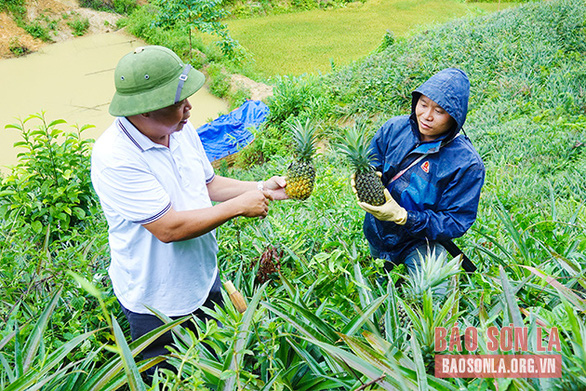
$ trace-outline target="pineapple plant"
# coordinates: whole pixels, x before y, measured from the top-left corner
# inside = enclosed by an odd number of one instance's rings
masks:
[[[384,193],[384,186],[380,178],[376,173],[371,163],[373,152],[370,146],[370,142],[366,139],[363,127],[358,126],[354,126],[344,130],[341,137],[338,142],[338,150],[347,157],[354,171],[355,188],[357,192],[357,196],[360,202],[364,202],[374,206],[378,206],[383,205],[386,201]]]
[[[434,324],[449,325],[458,319],[456,295],[447,296],[451,289],[449,282],[459,273],[461,260],[460,256],[448,261],[446,252],[436,253],[436,249],[431,250],[428,248],[425,254],[419,254],[419,265],[415,263],[415,270],[411,272],[403,290],[404,298],[402,304],[408,307],[403,309],[403,317],[411,323],[416,335],[420,337],[421,354],[427,373],[433,374],[435,369],[435,355],[434,342],[432,337]]]
[[[295,152],[296,160],[288,166],[286,175],[287,185],[285,189],[288,196],[293,199],[304,200],[308,198],[312,192],[314,187],[316,171],[312,163],[312,156],[315,150],[316,138],[315,132],[316,127],[309,118],[303,123],[297,118],[292,124],[288,124],[295,146]]]

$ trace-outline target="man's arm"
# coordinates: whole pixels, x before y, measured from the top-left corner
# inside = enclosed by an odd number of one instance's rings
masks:
[[[201,209],[182,211],[176,211],[172,208],[164,215],[156,221],[142,225],[162,242],[167,243],[189,239],[197,237],[207,233],[229,220],[237,216],[254,217],[265,217],[268,212],[268,204],[271,197],[267,191],[252,190],[254,191],[248,191],[238,196],[211,207]]]
[[[226,177],[215,175],[212,181],[206,185],[211,200],[217,202],[224,202],[240,195],[248,191],[258,190],[258,182],[242,181]]]
[[[217,175],[216,175],[212,181],[206,185],[211,201],[223,202],[243,194],[248,191],[257,190],[259,182],[242,181]],[[271,199],[278,200],[282,200],[288,198],[284,190],[286,183],[283,177],[273,176],[269,180],[262,182],[264,190],[268,190],[271,195]]]

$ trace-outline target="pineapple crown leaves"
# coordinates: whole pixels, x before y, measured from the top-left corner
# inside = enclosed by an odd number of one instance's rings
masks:
[[[441,285],[445,282],[452,276],[458,273],[460,269],[461,258],[457,257],[446,263],[446,253],[436,254],[435,249],[430,254],[429,250],[424,257],[420,255],[421,265],[415,265],[415,271],[407,282],[407,291],[412,298],[418,300],[429,290],[434,293],[440,289]]]
[[[293,140],[295,144],[295,154],[299,161],[310,161],[314,153],[317,139],[316,132],[317,127],[310,118],[306,119],[305,123],[301,122],[299,118],[295,118],[292,123],[287,122],[286,124],[291,132]]]
[[[349,128],[345,128],[337,139],[335,144],[339,151],[341,153],[346,156],[357,173],[366,173],[374,170],[371,164],[373,156],[373,151],[367,138],[366,138],[364,126],[356,125]]]

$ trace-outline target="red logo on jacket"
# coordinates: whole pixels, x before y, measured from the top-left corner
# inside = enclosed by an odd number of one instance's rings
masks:
[[[429,173],[429,161],[425,161],[421,166],[421,168],[425,173]]]

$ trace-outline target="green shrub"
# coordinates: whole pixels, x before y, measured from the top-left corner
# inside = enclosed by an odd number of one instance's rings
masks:
[[[82,36],[86,33],[90,26],[90,23],[88,18],[77,18],[75,19],[67,22],[67,24],[72,30],[72,34],[75,36]]]
[[[230,78],[225,69],[221,64],[212,63],[206,68],[210,80],[209,89],[212,94],[218,97],[222,98],[226,97],[229,93],[230,89]]]
[[[237,108],[241,106],[246,100],[251,99],[251,95],[249,90],[244,88],[236,88],[235,91],[230,93],[228,97],[229,103],[229,109],[232,110]]]
[[[237,166],[242,167],[248,167],[265,163],[271,160],[276,156],[284,156],[289,154],[292,141],[291,136],[281,129],[275,126],[263,124],[259,128],[254,130],[255,140],[239,152],[236,161]]]
[[[0,12],[8,12],[20,19],[24,18],[26,15],[26,0],[0,0]]]
[[[267,120],[271,123],[278,124],[284,122],[292,116],[298,116],[304,113],[307,115],[314,115],[314,103],[320,100],[323,94],[322,89],[324,85],[319,78],[312,76],[305,75],[300,77],[286,76],[276,78],[276,86],[274,90],[274,95],[268,98],[268,104],[270,108],[270,112]],[[329,113],[320,113],[319,118],[327,117]]]
[[[103,11],[110,12],[114,10],[114,8],[111,1],[107,0],[80,0],[79,4],[80,4],[81,7],[92,9],[99,11]]]
[[[113,0],[112,3],[114,10],[118,13],[123,15],[127,15],[129,14],[137,8],[138,4],[137,5],[137,0]]]
[[[80,0],[80,5],[83,7],[92,9],[100,11],[113,12],[123,15],[127,15],[137,8],[137,0]]]
[[[19,39],[15,37],[13,37],[10,41],[9,46],[9,50],[17,57],[19,57],[27,54],[30,53],[30,49],[20,43]]]
[[[189,38],[180,28],[172,29],[166,29],[155,25],[156,16],[160,11],[158,7],[148,3],[147,5],[139,7],[129,15],[129,17],[121,20],[123,25],[127,27],[130,33],[144,40],[149,44],[166,46],[172,50],[185,60],[190,62],[195,66],[200,69],[209,62],[216,62],[222,60],[222,54],[219,49],[214,45],[208,46],[199,40],[192,37],[192,43],[193,51],[190,52]]]
[[[89,151],[92,140],[81,139],[81,133],[90,126],[86,125],[73,132],[66,132],[59,128],[67,122],[63,120],[56,120],[48,123],[43,114],[34,114],[16,124],[7,125],[7,128],[19,130],[24,140],[16,143],[15,147],[24,149],[18,155],[18,162],[0,184],[0,219],[20,222],[15,226],[29,226],[34,233],[51,232],[56,238],[66,234],[83,222],[86,217],[97,212],[97,202],[93,193],[89,172]],[[34,129],[28,126],[37,121],[37,125]]]
[[[39,20],[36,20],[24,26],[24,30],[33,37],[41,40],[47,42],[51,42],[52,39],[49,33],[50,29],[46,26],[39,22]]]

